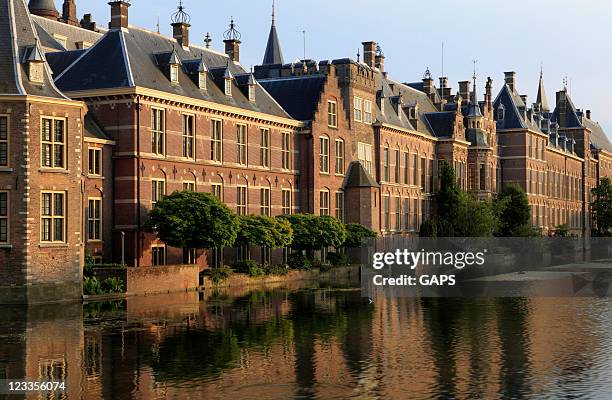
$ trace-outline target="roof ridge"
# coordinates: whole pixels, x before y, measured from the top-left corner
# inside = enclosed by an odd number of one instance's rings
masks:
[[[129,28],[137,30],[145,33],[154,35],[167,40],[171,42],[175,41],[175,39],[167,35],[150,30],[140,26],[130,25]],[[195,44],[190,43],[188,47],[205,51],[228,58],[229,58],[226,53],[202,46]],[[240,63],[234,62],[236,65]]]
[[[54,80],[54,81],[58,81],[79,62],[97,47],[104,39],[110,35],[113,31],[110,30],[102,36],[99,40],[90,47],[86,49],[83,53],[58,75]]]

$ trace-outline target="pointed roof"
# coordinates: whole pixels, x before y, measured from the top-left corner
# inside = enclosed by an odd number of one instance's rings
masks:
[[[0,0],[0,47],[3,51],[4,56],[0,58],[0,94],[31,95],[63,99],[67,99],[54,85],[50,69],[46,63],[45,57],[40,45],[36,31],[32,23],[28,9],[24,0]],[[30,82],[27,68],[29,61],[45,62],[42,84]]]
[[[548,104],[547,98],[544,85],[543,76],[543,71],[541,70],[538,89],[537,98],[536,103],[540,105],[542,112],[550,112],[550,108]]]
[[[474,76],[473,91],[471,95],[471,99],[469,113],[468,117],[482,117],[482,112],[481,114],[480,106],[477,99],[476,78],[476,76]]]
[[[29,10],[34,14],[43,16],[58,17],[59,13],[56,8],[53,0],[30,0],[28,6]]]
[[[284,62],[281,47],[276,28],[275,23],[275,19],[274,2],[273,4],[272,23],[270,31],[266,49],[262,65],[284,64]]]
[[[346,180],[345,188],[364,188],[379,187],[379,186],[370,174],[366,170],[363,166],[361,162],[357,161],[353,161],[349,166],[348,176]]]

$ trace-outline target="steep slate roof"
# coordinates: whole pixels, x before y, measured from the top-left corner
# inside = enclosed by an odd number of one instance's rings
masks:
[[[612,144],[609,139],[605,132],[599,123],[585,117],[583,120],[584,126],[588,128],[591,132],[591,142],[595,149],[600,150],[605,150],[612,153]]]
[[[540,76],[537,96],[536,103],[540,105],[543,112],[548,112],[550,111],[550,107],[549,107],[545,89],[544,85],[543,74],[541,70]]]
[[[274,16],[272,22],[265,53],[262,65],[280,64],[284,64],[283,58],[282,51],[275,24]]]
[[[526,129],[528,128],[537,132],[541,132],[541,130],[535,122],[528,118],[527,106],[518,94],[518,93],[512,91],[507,84],[504,84],[493,105],[494,109],[498,109],[501,104],[504,108],[504,117],[503,121],[497,121],[497,130],[514,129]]]
[[[87,137],[104,140],[111,140],[109,138],[101,127],[97,122],[91,113],[87,113],[84,118],[84,128],[85,136]]]
[[[426,113],[425,116],[432,131],[434,135],[439,138],[448,138],[452,137],[455,118],[456,112],[454,111],[443,111],[445,112]]]
[[[29,81],[25,59],[29,55],[38,52],[40,59],[44,60],[36,32],[31,22],[28,10],[24,0],[0,0],[0,47],[3,51],[3,55],[0,59],[0,94],[12,94],[31,95],[64,99],[67,99],[55,86],[51,77],[51,71],[45,61],[45,70],[43,78],[43,84],[33,84]]]
[[[59,51],[64,50],[77,50],[77,42],[85,42],[94,44],[101,39],[106,31],[105,29],[99,29],[99,32],[88,30],[78,26],[70,25],[60,21],[56,21],[35,15],[32,15],[32,20],[35,27],[41,38],[41,44],[45,47]],[[66,49],[53,37],[53,33],[66,38]]]
[[[375,187],[379,187],[379,186],[370,174],[366,171],[361,162],[357,161],[353,161],[349,166],[348,176],[346,181],[345,188]]]
[[[136,27],[130,27],[129,30],[111,30],[66,70],[56,78],[58,85],[64,92],[136,86],[240,108],[285,117],[289,116],[275,100],[260,86],[256,86],[256,102],[251,102],[241,90],[232,90],[232,96],[225,95],[223,83],[215,79],[218,69],[228,70],[235,76],[247,73],[239,64],[231,62],[226,55],[197,46],[191,46],[186,49],[178,45],[174,39]],[[172,54],[174,51],[183,64],[179,71],[179,84],[173,84],[165,73],[165,65],[161,64],[159,54]],[[207,76],[207,90],[201,90],[191,78],[192,68],[190,61],[198,62],[202,59],[210,72]]]
[[[54,77],[56,77],[60,74],[75,61],[87,51],[85,50],[76,50],[72,51],[62,51],[46,53],[46,57],[50,67],[51,67]]]
[[[275,79],[263,79],[259,81],[266,91],[271,94],[290,115],[297,120],[306,121],[312,120],[318,104],[326,79],[325,75],[319,74],[307,75]]]

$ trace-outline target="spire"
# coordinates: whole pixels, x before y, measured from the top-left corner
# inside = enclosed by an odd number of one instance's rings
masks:
[[[280,43],[276,29],[275,18],[275,4],[274,0],[273,1],[272,10],[272,23],[265,53],[262,65],[280,64],[284,64]]]
[[[478,101],[477,94],[477,86],[476,79],[477,81],[476,72],[476,65],[477,61],[474,59],[473,87],[473,91],[471,95],[469,117],[482,117],[482,115]]]
[[[536,103],[540,105],[540,108],[542,112],[550,112],[550,109],[548,103],[544,85],[543,76],[543,71],[541,67],[537,98]]]

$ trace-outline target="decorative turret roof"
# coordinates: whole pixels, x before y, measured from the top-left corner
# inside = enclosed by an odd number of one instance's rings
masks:
[[[543,78],[543,71],[541,70],[539,82],[537,98],[536,103],[540,105],[540,108],[542,112],[550,112],[550,108],[548,104]]]
[[[477,117],[482,117],[480,106],[478,102],[477,96],[476,81],[476,77],[474,74],[473,81],[474,81],[473,86],[473,91],[471,96],[470,107],[468,117],[476,118]]]
[[[45,17],[52,17],[57,18],[59,17],[59,13],[56,8],[53,0],[30,0],[28,6],[29,9],[32,14],[39,15]]]
[[[262,65],[284,64],[282,52],[275,24],[275,6],[273,1],[272,23],[265,53]]]

